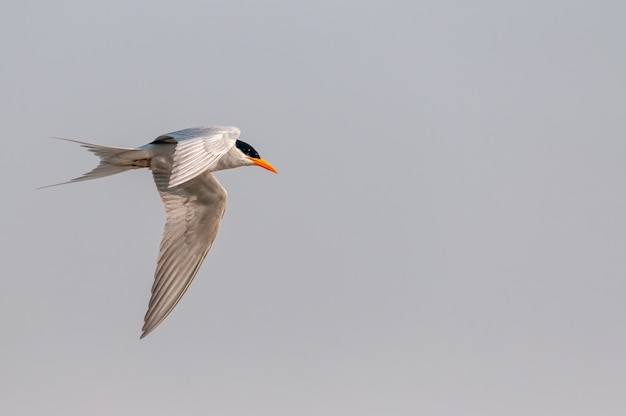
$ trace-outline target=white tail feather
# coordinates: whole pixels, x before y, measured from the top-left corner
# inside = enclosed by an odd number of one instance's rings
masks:
[[[146,150],[142,149],[122,148],[97,145],[80,141],[55,137],[55,139],[63,140],[76,143],[90,151],[100,158],[99,165],[89,172],[65,182],[44,186],[36,189],[41,189],[66,184],[94,179],[100,178],[123,172],[128,170],[145,167],[145,165],[138,165],[137,161],[148,157]]]

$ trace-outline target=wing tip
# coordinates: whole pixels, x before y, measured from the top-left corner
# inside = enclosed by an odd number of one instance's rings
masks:
[[[140,340],[144,338],[150,334],[155,328],[156,330],[156,326],[149,326],[146,324],[145,323],[143,329],[142,327],[142,332],[139,338]]]

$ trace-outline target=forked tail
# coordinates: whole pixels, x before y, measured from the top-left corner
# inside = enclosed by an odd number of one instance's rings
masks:
[[[62,140],[76,143],[90,151],[100,158],[100,163],[91,171],[86,173],[81,176],[65,182],[44,186],[37,189],[39,189],[71,183],[100,178],[123,172],[129,170],[147,166],[140,162],[146,155],[146,151],[142,149],[121,148],[115,147],[102,146],[70,139],[56,138]]]

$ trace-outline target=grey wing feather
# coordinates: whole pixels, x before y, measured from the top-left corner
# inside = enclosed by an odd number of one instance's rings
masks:
[[[169,186],[169,172],[161,172],[153,171],[153,176],[165,207],[167,218],[156,269],[150,302],[144,321],[141,338],[153,331],[170,313],[185,293],[197,273],[217,234],[226,205],[226,191],[210,172],[206,172],[174,188]]]
[[[161,136],[155,141],[165,141],[173,139],[177,142],[173,158],[173,165],[168,185],[171,188],[179,185],[206,171],[224,155],[228,152],[240,135],[240,131],[237,127],[223,126],[211,126],[186,129]]]

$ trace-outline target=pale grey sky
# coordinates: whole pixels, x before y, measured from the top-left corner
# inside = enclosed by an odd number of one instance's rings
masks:
[[[0,326],[3,332],[0,413],[16,415],[451,415],[623,415],[626,411],[626,154],[624,115],[626,108],[626,3],[615,1],[576,2],[545,0],[517,2],[476,1],[168,2],[4,1],[0,6],[0,116],[5,142],[0,157],[5,177],[0,239]],[[164,212],[148,171],[131,172],[111,178],[37,191],[35,187],[70,179],[92,168],[98,161],[78,146],[48,139],[56,135],[114,146],[139,146],[170,130],[209,124],[237,125],[251,144],[281,172],[277,175],[253,168],[218,173],[218,178],[229,191],[229,205],[215,244],[188,293],[167,320],[145,340],[139,340],[164,220]]]

